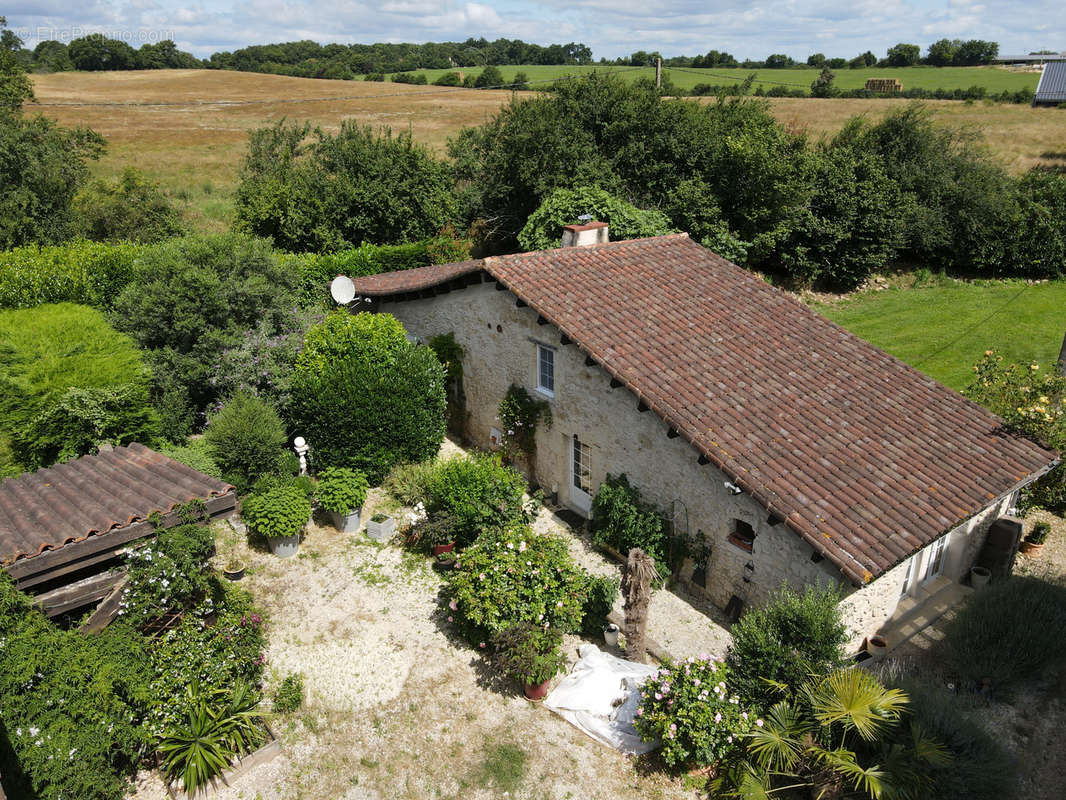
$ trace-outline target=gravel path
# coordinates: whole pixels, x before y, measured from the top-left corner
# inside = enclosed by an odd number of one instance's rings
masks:
[[[501,681],[473,649],[455,638],[436,601],[441,582],[426,559],[367,539],[364,534],[346,535],[312,524],[297,558],[284,560],[248,547],[243,537],[233,534],[220,538],[218,562],[237,552],[249,566],[243,583],[267,613],[269,671],[265,697],[290,670],[303,672],[308,699],[302,710],[270,720],[285,752],[270,763],[254,768],[214,795],[222,800],[449,798],[534,798],[541,800],[573,798],[695,798],[680,778],[636,768],[633,760],[593,741],[543,707],[525,701],[516,688]],[[160,778],[145,771],[137,784],[137,800],[166,800]],[[677,598],[660,591],[655,602],[655,619],[669,614]],[[601,572],[616,568],[592,552],[581,559]],[[668,641],[683,640],[701,616],[694,611],[693,623],[677,626]],[[386,499],[374,489],[363,517],[368,518]],[[568,637],[564,648],[573,661],[580,639]],[[710,642],[691,634],[692,646],[710,647]],[[557,525],[546,511],[537,525]]]

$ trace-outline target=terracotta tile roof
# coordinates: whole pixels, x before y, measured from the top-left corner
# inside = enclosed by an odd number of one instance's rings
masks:
[[[0,481],[0,564],[5,564],[105,532],[144,520],[154,511],[167,512],[196,498],[205,500],[230,491],[234,488],[137,443]]]
[[[482,259],[448,264],[429,266],[357,278],[353,279],[357,294],[372,297],[386,296],[409,291],[417,291],[439,285],[457,277],[478,272],[484,268]]]
[[[581,347],[738,485],[838,567],[856,584],[866,583],[1054,464],[1057,453],[1003,430],[1001,419],[840,327],[775,288],[681,235],[488,258],[481,267]],[[407,278],[377,276],[376,287],[394,279],[404,287],[393,292],[429,288],[440,270]]]

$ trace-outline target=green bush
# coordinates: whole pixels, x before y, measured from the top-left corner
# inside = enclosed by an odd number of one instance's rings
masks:
[[[260,682],[265,663],[263,652],[266,643],[263,620],[253,607],[250,595],[239,588],[226,583],[216,583],[214,592],[183,616],[180,622],[155,638],[149,652],[153,676],[150,685],[150,698],[146,724],[151,735],[157,738],[184,719],[187,711],[187,687],[197,684],[204,690],[227,689],[240,682],[255,686]]]
[[[662,235],[673,232],[670,220],[659,210],[643,210],[614,196],[599,188],[585,186],[574,189],[558,189],[551,193],[530,216],[518,236],[519,245],[526,251],[558,248],[560,244],[563,226],[578,223],[578,215],[591,214],[595,220],[609,223],[611,241]]]
[[[348,514],[362,507],[369,487],[365,476],[359,471],[341,467],[328,467],[317,474],[316,497],[320,506],[327,511],[342,514]]]
[[[407,506],[414,506],[418,503],[425,503],[429,497],[429,485],[437,466],[436,462],[430,461],[396,465],[388,474],[383,481],[382,486],[394,499]]]
[[[458,621],[472,641],[481,644],[491,636],[517,624],[526,623],[565,632],[578,631],[582,620],[587,576],[574,561],[564,540],[557,537],[535,533],[527,526],[518,525],[500,533],[483,535],[463,551],[447,578],[446,596],[453,615],[460,615]]]
[[[113,318],[117,327],[129,333],[141,347],[149,350],[158,392],[168,389],[196,412],[203,412],[222,395],[216,369],[225,350],[239,345],[244,332],[255,329],[270,337],[293,329],[299,278],[280,264],[267,241],[231,234],[178,238],[148,249],[135,265],[133,278],[117,298]]]
[[[501,530],[523,519],[524,506],[523,502],[526,485],[524,477],[514,469],[503,466],[498,456],[483,454],[476,454],[460,458],[454,458],[439,463],[431,474],[428,485],[429,501],[426,506],[430,514],[446,514],[452,518],[455,528],[455,540],[460,547],[466,547],[485,531]]]
[[[562,634],[557,630],[525,622],[507,628],[495,634],[491,639],[496,665],[503,673],[523,686],[538,686],[549,680],[566,667],[566,661],[561,652]]]
[[[444,370],[431,349],[407,343],[402,326],[389,314],[349,314],[343,311],[330,315],[324,324],[308,331],[293,380],[293,425],[312,447],[312,455],[318,467],[345,466],[361,470],[372,484],[378,484],[395,464],[422,461],[435,455],[444,437],[445,407]]]
[[[729,667],[714,657],[702,655],[675,663],[666,659],[660,666],[656,674],[645,681],[640,690],[641,696],[634,724],[641,737],[646,740],[660,740],[662,744],[661,757],[670,766],[710,765],[724,761],[741,749],[744,737],[756,724],[756,719],[739,704]]]
[[[800,594],[783,587],[764,606],[748,610],[732,628],[733,641],[728,652],[728,662],[732,672],[734,689],[744,703],[760,708],[768,708],[779,695],[766,681],[776,681],[794,689],[802,685],[811,675],[823,676],[845,664],[846,658],[843,648],[847,640],[847,630],[841,619],[838,594],[832,588],[822,589],[809,586]]]
[[[492,65],[483,68],[476,78],[474,84],[475,88],[502,88],[505,84],[502,74],[498,68]]]
[[[1066,585],[1036,578],[1015,576],[1007,579],[995,581],[983,590],[972,595],[965,604],[943,627],[946,665],[965,682],[979,687],[984,679],[990,679],[995,690],[1008,690],[1022,681],[1037,676],[1045,669],[1058,666],[1066,657],[1066,642],[1060,634],[1066,625]]]
[[[75,215],[72,208],[72,201],[78,189],[89,178],[88,161],[98,158],[104,150],[104,139],[88,128],[67,129],[59,126],[55,121],[39,114],[29,117],[6,111],[0,111],[0,196],[0,250],[31,244],[57,244],[71,238],[75,231]]]
[[[245,491],[263,475],[277,470],[287,439],[283,423],[274,408],[265,401],[246,393],[239,393],[225,402],[220,411],[210,416],[204,437],[213,460],[221,470],[225,480],[233,484],[241,491]]]
[[[157,533],[154,539],[130,550],[125,557],[128,579],[117,614],[134,628],[140,628],[169,611],[188,609],[206,597],[211,587],[207,562],[214,550],[214,539],[210,530],[193,524],[187,524]]]
[[[282,714],[291,713],[299,709],[304,701],[304,689],[303,676],[299,673],[291,673],[284,678],[276,690],[273,703],[273,712]]]
[[[130,339],[112,329],[98,310],[70,304],[60,304],[12,311],[0,311],[0,433],[9,438],[14,458],[29,470],[50,465],[56,461],[93,452],[100,442],[122,445],[135,441],[151,445],[158,434],[159,422],[149,403],[149,372]]]
[[[628,479],[624,473],[616,476],[608,475],[597,491],[592,504],[590,526],[593,542],[608,546],[624,556],[633,548],[640,548],[653,557],[660,572],[670,567],[666,564],[667,546],[667,526],[662,513],[644,500],[637,489],[629,484]]]
[[[165,445],[159,448],[159,452],[191,468],[218,479],[222,480],[222,472],[211,456],[206,441],[201,437],[191,439],[184,445]]]
[[[0,308],[29,308],[48,303],[71,302],[109,310],[119,293],[132,278],[134,261],[145,251],[143,247],[127,244],[104,244],[78,240],[61,245],[51,246],[28,245],[0,253]]]
[[[619,590],[619,579],[612,577],[591,575],[586,588],[581,627],[581,632],[587,636],[598,637],[607,623],[608,615],[612,609]]]
[[[295,252],[326,252],[365,243],[392,244],[428,238],[458,218],[458,204],[450,166],[432,154],[405,132],[395,136],[388,130],[379,135],[367,128],[345,121],[337,135],[284,122],[252,132],[236,195],[237,224],[243,230],[272,239],[278,247]]]
[[[180,214],[159,185],[134,168],[127,167],[120,178],[114,183],[97,180],[90,183],[74,197],[73,206],[79,233],[90,240],[102,242],[124,242],[147,243],[156,242],[182,233]]]
[[[243,500],[241,510],[241,518],[251,530],[268,537],[281,537],[299,535],[311,517],[311,503],[304,491],[294,484],[275,487],[253,493]]]
[[[391,81],[397,83],[402,83],[420,85],[427,85],[427,79],[425,73],[418,73],[402,72],[391,75]]]
[[[150,741],[142,722],[145,707],[151,695],[149,661],[141,639],[124,626],[113,626],[92,637],[58,628],[31,606],[27,597],[16,591],[5,571],[0,578],[0,710],[8,746],[0,747],[0,771],[8,798],[109,800],[125,796]]]
[[[458,72],[452,71],[441,74],[437,79],[433,81],[433,85],[440,86],[444,86],[457,87],[462,85],[462,80]]]

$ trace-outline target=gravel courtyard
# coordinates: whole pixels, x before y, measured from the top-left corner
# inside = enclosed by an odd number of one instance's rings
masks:
[[[256,800],[395,798],[642,798],[697,797],[688,780],[641,768],[641,764],[591,740],[545,708],[525,700],[516,688],[500,681],[471,648],[454,636],[436,600],[442,581],[424,558],[393,544],[377,544],[362,534],[348,535],[312,523],[297,558],[283,560],[248,546],[245,537],[223,525],[219,538],[218,565],[235,552],[249,565],[243,584],[268,615],[268,673],[265,697],[288,672],[303,672],[307,698],[303,710],[270,721],[285,750],[276,760],[255,768],[217,792],[217,798]],[[668,591],[658,591],[653,602],[649,635],[673,656],[725,651],[729,635],[704,615]],[[571,534],[573,552],[588,569],[605,574],[619,569]],[[138,800],[163,800],[167,794],[158,776],[145,772],[138,783]],[[570,530],[545,509],[536,523],[537,530]],[[387,502],[380,490],[372,491],[364,509],[364,520]],[[568,636],[564,649],[571,663],[582,640]]]

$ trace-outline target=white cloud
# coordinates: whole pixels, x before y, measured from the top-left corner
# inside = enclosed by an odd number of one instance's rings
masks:
[[[184,48],[204,57],[216,50],[306,38],[322,42],[426,41],[459,40],[474,36],[518,38],[539,43],[582,41],[591,47],[596,57],[625,55],[636,50],[658,50],[668,55],[702,53],[711,49],[726,50],[741,58],[761,58],[772,52],[785,52],[800,60],[816,50],[831,55],[851,56],[868,48],[879,54],[898,41],[927,45],[939,38],[981,38],[999,41],[1003,52],[1066,46],[1066,34],[1048,21],[1061,18],[1061,0],[1031,0],[1021,14],[1015,1],[1000,0],[766,0],[754,6],[747,0],[666,0],[655,5],[643,0],[505,0],[491,3],[456,0],[390,0],[376,5],[368,0],[337,0],[328,4],[306,0],[240,0],[229,5],[222,0],[88,0],[73,8],[68,0],[26,0],[7,20],[33,47],[38,25],[58,31],[124,31],[134,36],[166,31]]]

